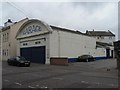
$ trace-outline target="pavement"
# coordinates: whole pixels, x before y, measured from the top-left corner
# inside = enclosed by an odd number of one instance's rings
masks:
[[[43,65],[44,64],[31,63],[31,66],[29,67],[25,67],[9,66],[6,61],[2,62],[2,88],[118,88],[118,71],[116,68],[116,59],[108,59],[106,60],[100,60],[92,62],[79,62],[69,63],[69,65],[68,66],[50,65],[47,64]]]

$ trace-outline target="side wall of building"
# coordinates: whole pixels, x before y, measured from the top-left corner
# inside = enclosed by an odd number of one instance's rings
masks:
[[[99,37],[99,40],[98,37],[94,37],[97,39],[97,41],[108,43],[113,44],[114,40],[115,42],[115,37],[113,36],[101,36],[103,37]]]
[[[76,58],[81,55],[85,54],[89,54],[94,56],[95,57],[105,57],[105,49],[101,48],[96,48],[96,39],[88,36],[77,34],[70,32],[63,31],[59,30],[53,30],[53,33],[49,36],[51,36],[50,39],[50,57],[58,57],[56,56],[61,57]]]
[[[2,40],[2,57],[3,55],[2,60],[7,60],[9,58],[13,57],[17,55],[17,41],[15,37],[16,37],[16,33],[17,33],[21,25],[29,19],[24,19],[16,23],[11,25],[10,27],[11,28],[2,32],[2,35],[5,34],[9,33],[8,34],[8,39],[9,40],[5,41]]]
[[[10,56],[11,55],[10,50],[10,43],[9,45],[10,41],[9,42],[10,38],[8,37],[10,37],[9,32],[10,34],[10,29],[8,29],[2,32],[2,42],[1,40],[2,44],[2,49],[1,47],[2,53],[2,60],[7,60]]]

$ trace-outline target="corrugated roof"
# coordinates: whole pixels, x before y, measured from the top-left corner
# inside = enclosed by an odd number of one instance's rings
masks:
[[[114,34],[110,31],[86,31],[86,34],[92,36],[115,36],[115,34]]]

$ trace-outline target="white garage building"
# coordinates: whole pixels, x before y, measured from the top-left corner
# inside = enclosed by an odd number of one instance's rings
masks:
[[[50,63],[50,58],[53,57],[66,57],[69,59],[74,59],[83,54],[89,54],[94,56],[95,57],[106,57],[106,49],[104,48],[97,48],[96,45],[96,39],[92,37],[85,35],[84,34],[80,32],[67,29],[59,27],[49,25],[42,21],[34,19],[32,19],[27,21],[19,28],[19,29],[16,36],[17,42],[17,55],[19,55],[23,56],[28,59],[32,61],[33,62],[41,63],[45,64],[46,63]]]

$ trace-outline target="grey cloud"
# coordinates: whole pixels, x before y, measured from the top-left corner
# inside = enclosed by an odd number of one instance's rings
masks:
[[[117,34],[117,19],[118,21],[117,3],[99,2],[62,2],[58,3],[58,2],[51,3],[45,2],[47,3],[37,2],[26,2],[16,3],[14,2],[15,5],[22,10],[31,18],[36,18],[44,21],[48,23],[53,25],[60,26],[72,29],[81,30],[79,31],[85,32],[86,29],[108,30],[108,29],[112,31]],[[21,13],[23,12],[21,12],[12,6],[7,4],[5,4],[3,12],[3,21],[10,17],[11,19],[15,20],[19,20],[27,16]]]

